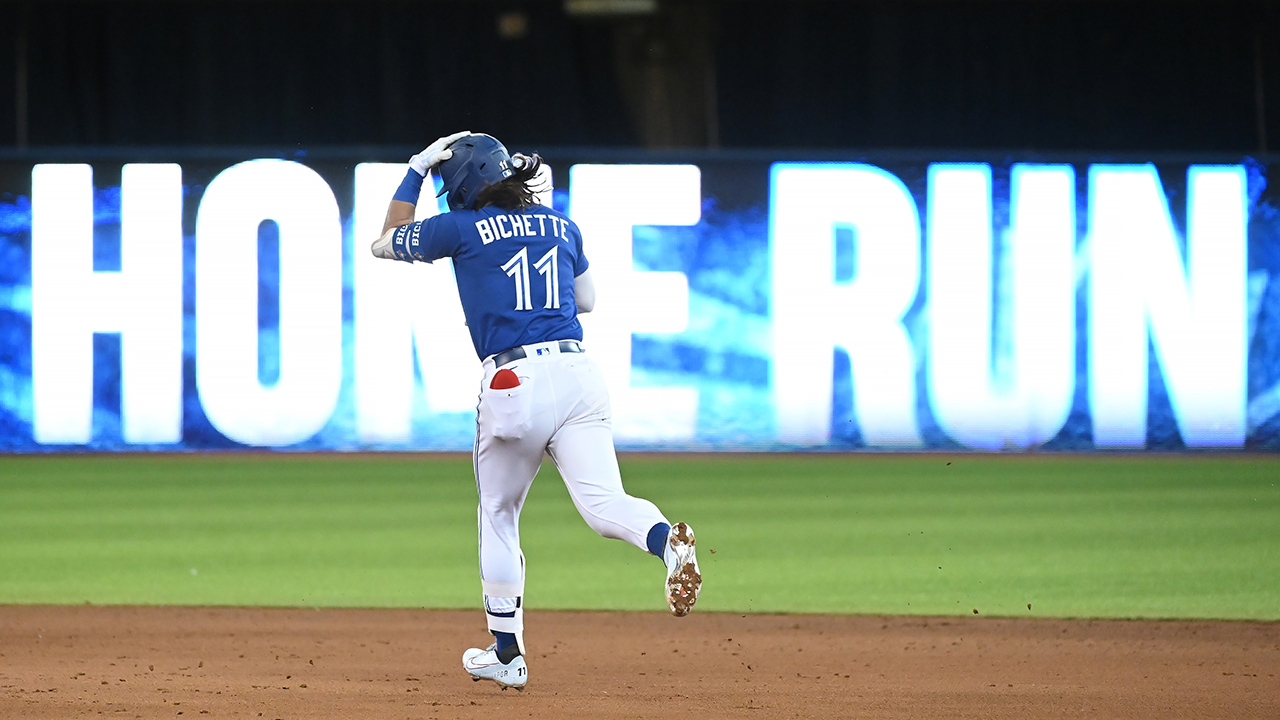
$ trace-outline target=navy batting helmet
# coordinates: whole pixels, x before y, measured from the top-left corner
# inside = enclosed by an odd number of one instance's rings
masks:
[[[440,194],[448,193],[448,206],[455,210],[471,208],[478,193],[486,187],[514,174],[511,157],[505,147],[495,138],[486,134],[473,134],[455,141],[449,148],[452,152],[452,156],[439,165],[437,169],[443,184]]]

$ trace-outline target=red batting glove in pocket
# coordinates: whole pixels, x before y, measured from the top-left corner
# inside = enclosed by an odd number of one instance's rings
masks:
[[[489,388],[497,390],[514,388],[520,385],[519,377],[510,369],[501,369],[494,375]]]

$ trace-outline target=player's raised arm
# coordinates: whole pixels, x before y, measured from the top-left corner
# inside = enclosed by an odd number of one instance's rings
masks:
[[[438,139],[410,159],[406,175],[389,204],[380,238],[373,243],[371,250],[376,257],[388,259],[397,259],[394,249],[394,229],[412,223],[416,213],[416,206],[422,185],[431,169],[453,156],[449,146],[458,140],[471,134],[468,130]]]

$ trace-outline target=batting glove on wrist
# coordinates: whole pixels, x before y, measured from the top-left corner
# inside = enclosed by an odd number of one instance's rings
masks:
[[[417,173],[425,177],[428,172],[452,156],[452,151],[448,149],[450,145],[458,140],[471,134],[468,130],[440,138],[428,146],[421,152],[413,156],[409,162],[409,166]]]

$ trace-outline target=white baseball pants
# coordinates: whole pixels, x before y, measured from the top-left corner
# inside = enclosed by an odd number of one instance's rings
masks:
[[[514,371],[522,384],[514,390],[490,390],[490,384],[497,369],[492,358],[484,361],[484,378],[479,405],[474,460],[479,498],[479,548],[481,579],[490,630],[522,634],[523,626],[519,599],[524,595],[524,569],[519,537],[519,515],[545,452],[552,458],[581,517],[601,536],[624,540],[647,552],[646,535],[656,523],[669,522],[652,502],[625,494],[613,443],[609,395],[601,372],[587,353],[561,353],[557,341],[525,346],[526,357],[501,366]]]

